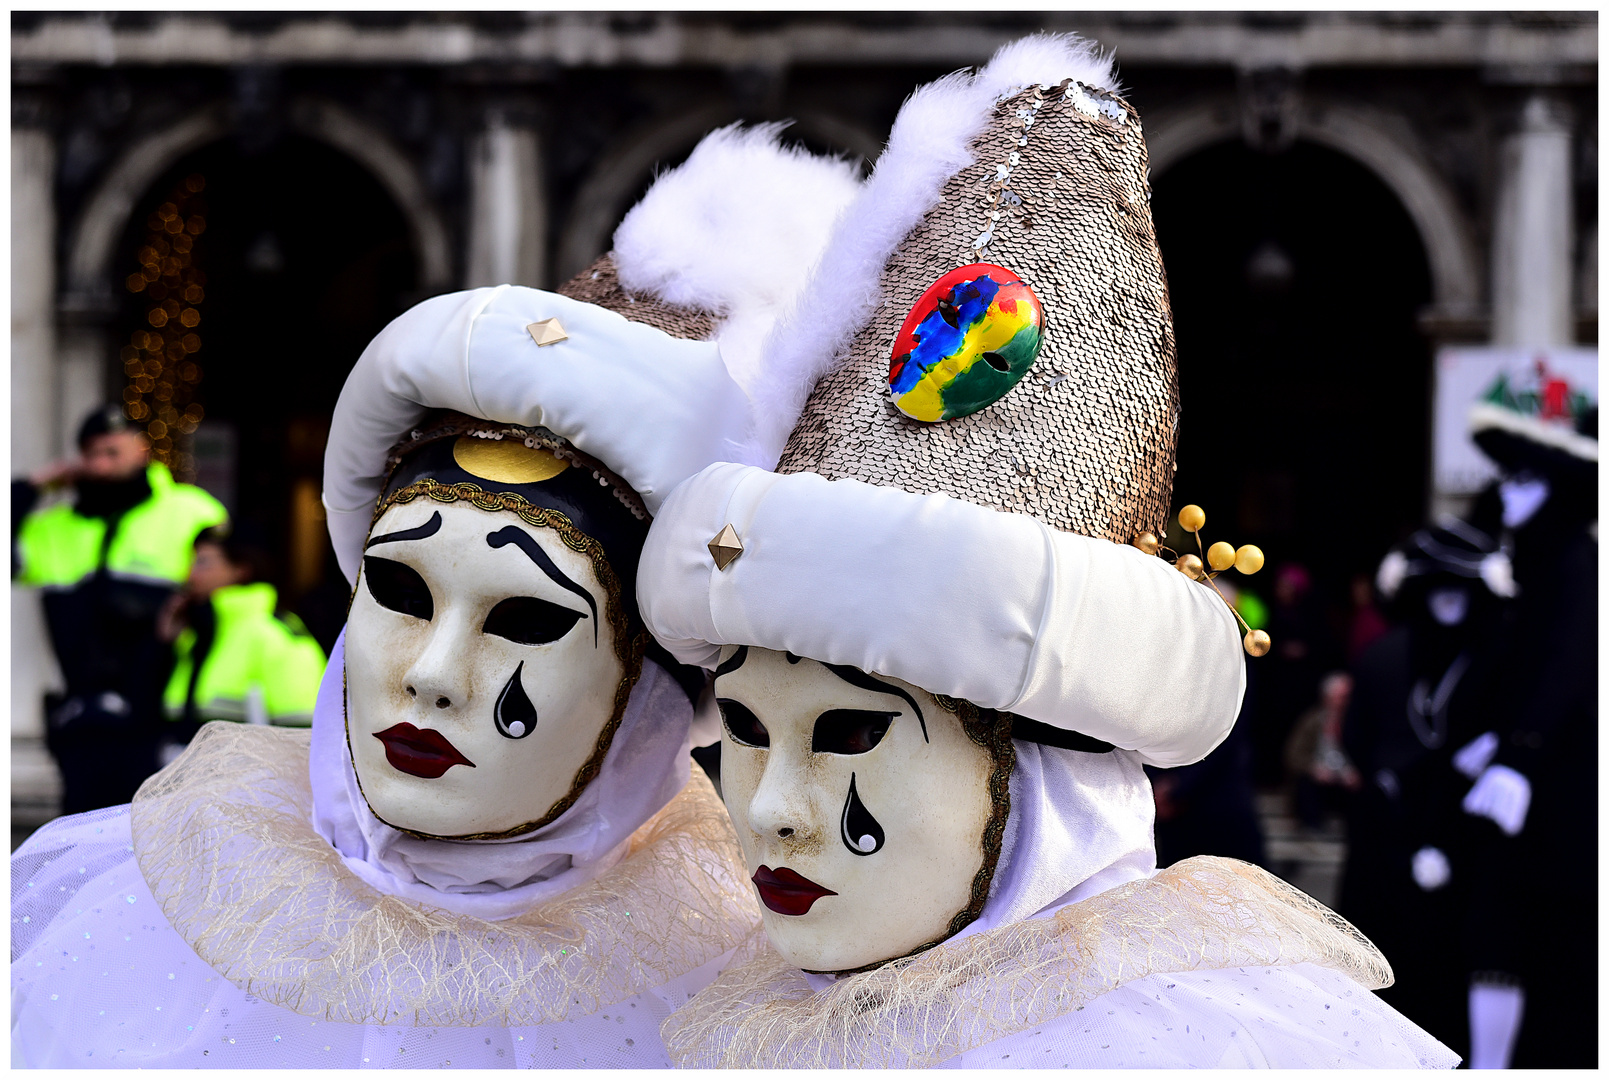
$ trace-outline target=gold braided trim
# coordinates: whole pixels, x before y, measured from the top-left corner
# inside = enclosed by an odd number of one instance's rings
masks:
[[[618,579],[600,542],[575,526],[565,514],[554,509],[535,506],[517,494],[487,491],[472,483],[445,484],[427,477],[392,492],[378,503],[370,528],[393,505],[409,503],[423,496],[444,504],[463,500],[484,511],[512,513],[533,526],[554,530],[569,549],[587,556],[606,595],[606,615],[624,671],[616,689],[611,716],[600,731],[591,755],[579,767],[569,790],[539,818],[504,831],[474,833],[447,838],[455,840],[495,840],[521,836],[547,826],[573,806],[588,785],[598,776],[639,675],[647,639],[645,628],[630,636],[627,608]],[[420,839],[441,838],[386,822],[388,826]],[[348,723],[345,734],[351,754],[351,731]],[[343,669],[343,718],[346,709]]]
[[[308,732],[214,722],[205,726],[180,759],[143,784],[132,805],[133,844],[139,868],[169,922],[203,960],[239,988],[303,1015],[329,1021],[427,1026],[538,1025],[581,1016],[679,977],[733,948],[758,927],[758,908],[726,810],[700,769],[670,803],[631,836],[626,858],[600,876],[513,919],[490,923],[378,892],[357,877],[312,827]]]
[[[1027,920],[937,947],[921,955],[840,980],[825,991],[812,992],[802,972],[786,963],[759,933],[746,942],[720,977],[661,1026],[672,1061],[682,1067],[765,1067],[810,1068],[926,1067],[1078,1009],[1121,985],[1152,974],[1311,962],[1342,972],[1371,990],[1390,985],[1393,977],[1384,956],[1350,924],[1307,895],[1251,864],[1214,856],[1183,860],[1150,879],[1135,881],[1063,908],[1051,916]]]

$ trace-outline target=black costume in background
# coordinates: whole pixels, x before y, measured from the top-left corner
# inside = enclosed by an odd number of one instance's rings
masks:
[[[1362,775],[1363,785],[1348,802],[1348,849],[1337,910],[1371,939],[1390,960],[1397,982],[1379,995],[1461,1055],[1468,1057],[1468,962],[1465,955],[1465,911],[1473,862],[1469,824],[1460,804],[1472,782],[1452,768],[1452,754],[1495,724],[1492,696],[1494,636],[1491,605],[1474,602],[1462,625],[1449,628],[1435,623],[1425,608],[1423,590],[1416,590],[1416,610],[1409,624],[1394,628],[1363,652],[1353,672],[1355,683],[1343,730],[1343,745]],[[1467,658],[1442,712],[1425,717],[1416,729],[1408,714],[1413,687],[1423,679],[1432,695],[1461,653]],[[1426,845],[1442,850],[1451,864],[1451,879],[1439,889],[1427,892],[1413,879],[1413,855]]]
[[[1519,590],[1507,636],[1508,649],[1500,664],[1503,677],[1501,707],[1507,719],[1494,763],[1510,766],[1531,781],[1532,801],[1523,830],[1511,840],[1490,825],[1482,860],[1487,880],[1473,912],[1474,970],[1517,971],[1526,994],[1524,1014],[1512,1062],[1514,1068],[1597,1067],[1597,1045],[1597,542],[1590,527],[1597,515],[1594,477],[1573,482],[1554,476],[1549,497],[1532,519],[1512,534],[1512,557]]]

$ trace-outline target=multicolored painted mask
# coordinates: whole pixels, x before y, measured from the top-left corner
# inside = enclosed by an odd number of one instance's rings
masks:
[[[718,669],[715,688],[723,719],[722,792],[762,905],[762,924],[773,946],[790,962],[808,971],[851,971],[878,964],[937,945],[978,917],[995,870],[1009,803],[1009,778],[1014,757],[1008,719],[933,696],[904,682],[753,647],[733,649]]]
[[[931,422],[967,415],[998,401],[1021,379],[1037,358],[1043,338],[1043,311],[1036,293],[1013,272],[991,263],[974,263],[949,272],[926,289],[907,316],[895,340],[888,380],[897,408],[914,419]]]

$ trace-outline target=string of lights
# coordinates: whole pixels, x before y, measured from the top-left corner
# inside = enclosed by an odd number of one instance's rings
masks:
[[[206,207],[200,196],[206,185],[205,177],[192,173],[146,218],[147,236],[137,255],[140,268],[126,278],[125,285],[131,293],[143,294],[149,302],[144,315],[148,328],[135,329],[120,354],[128,381],[123,393],[125,413],[134,421],[143,423],[152,445],[152,456],[184,476],[194,470],[193,455],[182,449],[182,437],[193,433],[206,411],[196,398],[204,371],[195,358],[203,343],[195,328],[201,323],[200,305],[205,298],[206,274],[195,265],[195,244],[206,228]]]

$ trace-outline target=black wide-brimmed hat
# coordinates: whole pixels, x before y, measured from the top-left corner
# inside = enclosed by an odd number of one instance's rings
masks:
[[[1382,561],[1376,577],[1377,587],[1385,600],[1395,602],[1406,592],[1417,587],[1427,587],[1438,580],[1454,583],[1460,580],[1479,584],[1495,597],[1508,598],[1517,593],[1508,556],[1490,536],[1466,522],[1446,515],[1435,526],[1417,531],[1407,541],[1390,551]]]

